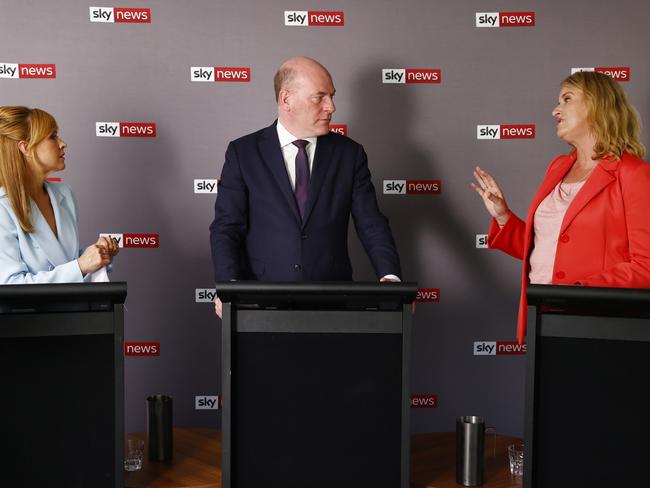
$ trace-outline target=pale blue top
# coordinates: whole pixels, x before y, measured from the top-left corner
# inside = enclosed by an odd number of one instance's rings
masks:
[[[64,283],[69,282],[83,282],[83,276],[78,264],[79,247],[78,223],[75,199],[69,187],[63,183],[46,182],[45,186],[48,192],[56,220],[58,239],[52,231],[46,220],[32,199],[31,206],[31,216],[34,229],[33,233],[27,233],[22,230],[4,189],[0,186],[0,284]]]

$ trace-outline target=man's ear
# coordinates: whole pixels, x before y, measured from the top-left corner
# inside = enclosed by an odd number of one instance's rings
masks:
[[[18,146],[20,151],[25,157],[29,157],[29,153],[28,148],[29,143],[27,141],[23,140],[22,140],[18,142]]]
[[[287,112],[291,109],[289,100],[290,92],[285,89],[281,89],[278,95],[278,106],[280,110]]]

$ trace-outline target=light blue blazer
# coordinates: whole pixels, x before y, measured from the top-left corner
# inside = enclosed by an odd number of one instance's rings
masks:
[[[54,212],[57,228],[58,239],[33,200],[31,204],[31,216],[35,232],[27,233],[22,230],[4,189],[0,186],[0,284],[62,283],[83,281],[83,277],[77,261],[79,254],[79,243],[77,213],[74,197],[69,187],[62,183],[45,182]]]

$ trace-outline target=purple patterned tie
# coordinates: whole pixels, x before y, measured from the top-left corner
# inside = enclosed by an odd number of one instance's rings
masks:
[[[305,149],[309,141],[300,139],[292,142],[298,149],[298,152],[295,159],[295,188],[294,192],[299,209],[301,218],[304,218],[304,212],[307,199],[310,175],[309,172],[309,160]]]

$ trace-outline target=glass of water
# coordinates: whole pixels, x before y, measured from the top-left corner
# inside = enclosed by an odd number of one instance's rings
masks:
[[[524,448],[523,444],[519,443],[517,444],[512,444],[508,446],[508,454],[510,470],[511,475],[516,476],[523,476],[523,466]]]
[[[144,441],[136,438],[127,438],[125,443],[124,456],[124,469],[127,471],[136,471],[142,468],[144,453]]]

